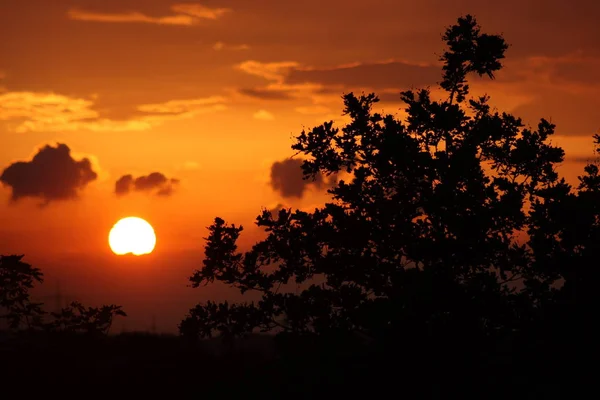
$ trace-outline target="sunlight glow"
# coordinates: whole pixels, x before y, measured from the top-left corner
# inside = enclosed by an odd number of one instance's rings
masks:
[[[138,217],[128,217],[120,220],[114,225],[109,234],[109,245],[112,251],[118,255],[122,255],[130,253],[137,256],[145,254],[150,254],[154,249],[156,242],[156,238],[154,230],[148,222]]]

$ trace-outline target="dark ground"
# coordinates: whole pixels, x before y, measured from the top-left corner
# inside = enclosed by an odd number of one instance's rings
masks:
[[[518,398],[541,399],[580,398],[576,394],[586,386],[586,378],[579,372],[586,369],[591,373],[594,367],[582,365],[583,355],[575,348],[555,338],[540,338],[536,341],[520,339],[497,341],[470,339],[470,343],[450,337],[427,340],[405,338],[392,345],[364,347],[358,344],[342,344],[339,338],[318,343],[295,340],[289,345],[273,342],[272,337],[256,335],[231,347],[215,339],[194,344],[187,343],[178,337],[137,333],[91,339],[79,336],[24,336],[10,339],[4,338],[0,345],[0,388],[13,399],[16,394],[28,398],[37,394],[71,396],[82,398],[110,397],[119,398],[127,393],[152,398],[232,398],[236,397],[277,399],[354,398],[481,398]]]

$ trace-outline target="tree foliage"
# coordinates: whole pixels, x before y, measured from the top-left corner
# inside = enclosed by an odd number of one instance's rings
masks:
[[[557,174],[556,167],[564,159],[564,151],[550,142],[555,126],[542,118],[536,128],[526,127],[519,117],[492,109],[488,96],[469,99],[468,75],[472,73],[491,78],[501,69],[507,45],[501,36],[484,34],[472,16],[465,16],[446,30],[441,87],[449,96],[443,100],[434,100],[429,89],[411,90],[400,93],[409,116],[404,121],[372,111],[378,100],[376,94],[344,95],[344,112],[352,121],[339,129],[332,120],[299,135],[292,149],[305,158],[302,168],[306,179],[313,179],[319,174],[346,174],[330,192],[332,201],[310,212],[282,208],[276,216],[265,210],[256,219],[268,236],[246,252],[238,251],[236,243],[243,228],[216,218],[206,239],[204,265],[189,278],[194,288],[219,280],[240,290],[261,293],[260,301],[235,304],[209,302],[195,306],[180,326],[181,335],[207,338],[214,334],[241,335],[257,330],[323,336],[334,333],[357,333],[376,339],[400,332],[448,332],[459,328],[488,335],[519,330],[561,308],[566,314],[589,304],[600,240],[600,173],[596,164],[587,165],[576,190]],[[285,289],[300,286],[300,292]]]
[[[0,314],[0,318],[5,319],[11,329],[18,329],[24,326],[28,328],[40,323],[41,318],[44,313],[41,308],[42,304],[33,302],[29,292],[36,283],[43,283],[43,275],[41,271],[22,261],[23,255],[14,255],[6,256],[0,255],[0,309],[4,309],[4,313]]]
[[[30,291],[36,283],[43,283],[43,274],[40,269],[33,267],[29,264],[22,261],[24,255],[12,255],[8,256],[0,255],[0,309],[6,310],[0,317],[8,321],[8,328],[13,331],[28,330],[77,333],[83,333],[93,335],[108,335],[113,319],[117,316],[127,316],[120,306],[112,305],[104,305],[100,307],[86,307],[79,302],[73,302],[68,306],[57,313],[53,312],[49,313],[43,310],[43,304],[32,301]],[[52,317],[48,322],[46,316]]]
[[[100,307],[86,307],[79,302],[73,302],[60,311],[51,313],[54,319],[47,327],[53,331],[73,333],[78,333],[90,335],[108,335],[114,318],[118,316],[126,317],[127,315],[121,308],[121,306],[111,305],[104,305]]]

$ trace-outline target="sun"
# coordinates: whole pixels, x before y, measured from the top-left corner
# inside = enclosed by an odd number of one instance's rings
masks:
[[[136,217],[127,217],[118,221],[111,229],[108,239],[111,250],[118,255],[122,255],[130,253],[137,256],[151,253],[154,249],[156,242],[156,238],[154,230],[150,224],[143,219]]]

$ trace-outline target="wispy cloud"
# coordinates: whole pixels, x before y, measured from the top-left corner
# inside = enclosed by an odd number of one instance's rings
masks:
[[[142,112],[160,114],[194,114],[210,108],[209,109],[223,110],[227,108],[224,104],[227,100],[221,96],[212,96],[212,97],[183,100],[173,100],[161,103],[140,105],[136,108]]]
[[[253,114],[253,118],[260,120],[270,121],[275,119],[274,115],[271,113],[265,110],[260,110]]]
[[[192,16],[197,18],[210,19],[214,20],[219,18],[225,14],[232,11],[228,8],[212,8],[208,7],[198,4],[174,4],[171,8],[174,12]]]
[[[213,8],[197,4],[176,4],[170,7],[174,14],[170,15],[156,17],[150,16],[140,12],[110,13],[102,13],[77,9],[70,9],[68,12],[68,17],[73,20],[110,23],[145,23],[163,25],[170,25],[191,26],[197,24],[200,20],[205,19],[214,20],[218,19],[227,13],[231,12],[231,9],[225,8]]]
[[[253,60],[248,60],[236,65],[236,68],[248,74],[258,76],[267,80],[282,83],[290,68],[299,67],[299,63],[292,61],[265,63]]]
[[[217,51],[228,50],[236,51],[245,50],[249,50],[250,46],[243,44],[234,45],[232,44],[227,44],[223,42],[219,41],[220,42],[216,42],[213,46],[213,49]]]
[[[226,109],[224,98],[217,96],[202,98],[179,100],[173,100],[162,103],[140,105],[136,108],[141,114],[128,119],[118,120],[103,118],[94,108],[95,102],[89,99],[75,98],[53,93],[29,92],[7,92],[0,95],[0,121],[7,121],[10,129],[20,133],[35,131],[50,131],[48,132],[87,130],[92,131],[138,131],[150,129],[167,121],[193,117],[200,114],[218,112]]]

